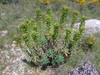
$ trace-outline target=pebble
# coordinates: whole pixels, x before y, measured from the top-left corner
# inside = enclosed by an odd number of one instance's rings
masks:
[[[1,31],[0,30],[1,36],[5,36],[8,32],[7,30],[3,31]]]

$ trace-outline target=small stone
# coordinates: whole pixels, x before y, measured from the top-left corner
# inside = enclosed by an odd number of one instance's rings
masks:
[[[12,44],[11,47],[15,48],[16,46],[16,44]]]

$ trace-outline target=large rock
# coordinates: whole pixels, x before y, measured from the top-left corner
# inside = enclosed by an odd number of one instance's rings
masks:
[[[86,32],[90,34],[93,33],[100,33],[100,20],[92,19],[84,21],[86,22],[85,26],[86,28]]]
[[[86,27],[85,33],[88,34],[100,33],[100,20],[94,19],[88,19],[90,20],[86,20],[85,23],[85,29]],[[80,23],[75,23],[75,30],[79,28]]]

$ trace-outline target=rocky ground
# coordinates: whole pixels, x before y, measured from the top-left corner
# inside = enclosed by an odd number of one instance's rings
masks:
[[[12,45],[10,46],[10,50],[2,50],[2,51],[0,51],[0,63],[2,63],[2,65],[1,65],[2,67],[5,66],[2,72],[1,73],[0,75],[25,75],[25,64],[22,62],[22,59],[24,59],[25,57],[24,53],[22,51],[20,48],[19,48],[14,44],[14,42],[12,43]],[[31,75],[32,73],[30,71],[26,72]],[[6,47],[9,47],[9,45],[8,46],[6,45]],[[6,66],[5,66],[6,65]],[[29,73],[28,72],[29,72]],[[31,74],[30,73],[31,73]]]
[[[49,68],[45,71],[40,70],[40,68],[38,68],[36,69],[29,66],[25,63],[22,61],[22,60],[26,58],[24,53],[23,52],[20,48],[16,46],[15,41],[13,41],[11,45],[9,45],[5,43],[4,45],[4,49],[0,49],[0,75],[55,75],[55,71]],[[7,32],[8,31],[1,31],[1,36],[4,37],[6,36]]]

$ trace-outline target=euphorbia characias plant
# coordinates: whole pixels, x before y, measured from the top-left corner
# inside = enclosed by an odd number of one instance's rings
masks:
[[[71,11],[68,7],[64,6],[63,6],[60,14],[60,18],[59,21],[55,20],[55,17],[53,13],[51,7],[47,8],[47,12],[45,13],[41,12],[41,10],[40,9],[36,9],[36,17],[38,18],[34,19],[26,20],[24,23],[19,25],[19,29],[20,33],[21,34],[15,35],[15,39],[16,41],[24,52],[26,53],[28,57],[27,60],[29,62],[31,62],[38,66],[47,66],[58,67],[59,65],[64,63],[70,55],[74,48],[75,47],[77,47],[80,40],[80,38],[84,35],[82,35],[84,31],[84,25],[86,18],[87,17],[82,17],[82,20],[81,18],[80,23],[81,23],[79,29],[77,31],[73,31],[74,27],[74,25],[78,17],[79,12],[78,11],[74,11],[72,12],[73,14],[71,19],[71,25],[68,27],[66,27],[66,23],[68,15],[69,15],[69,11]]]

